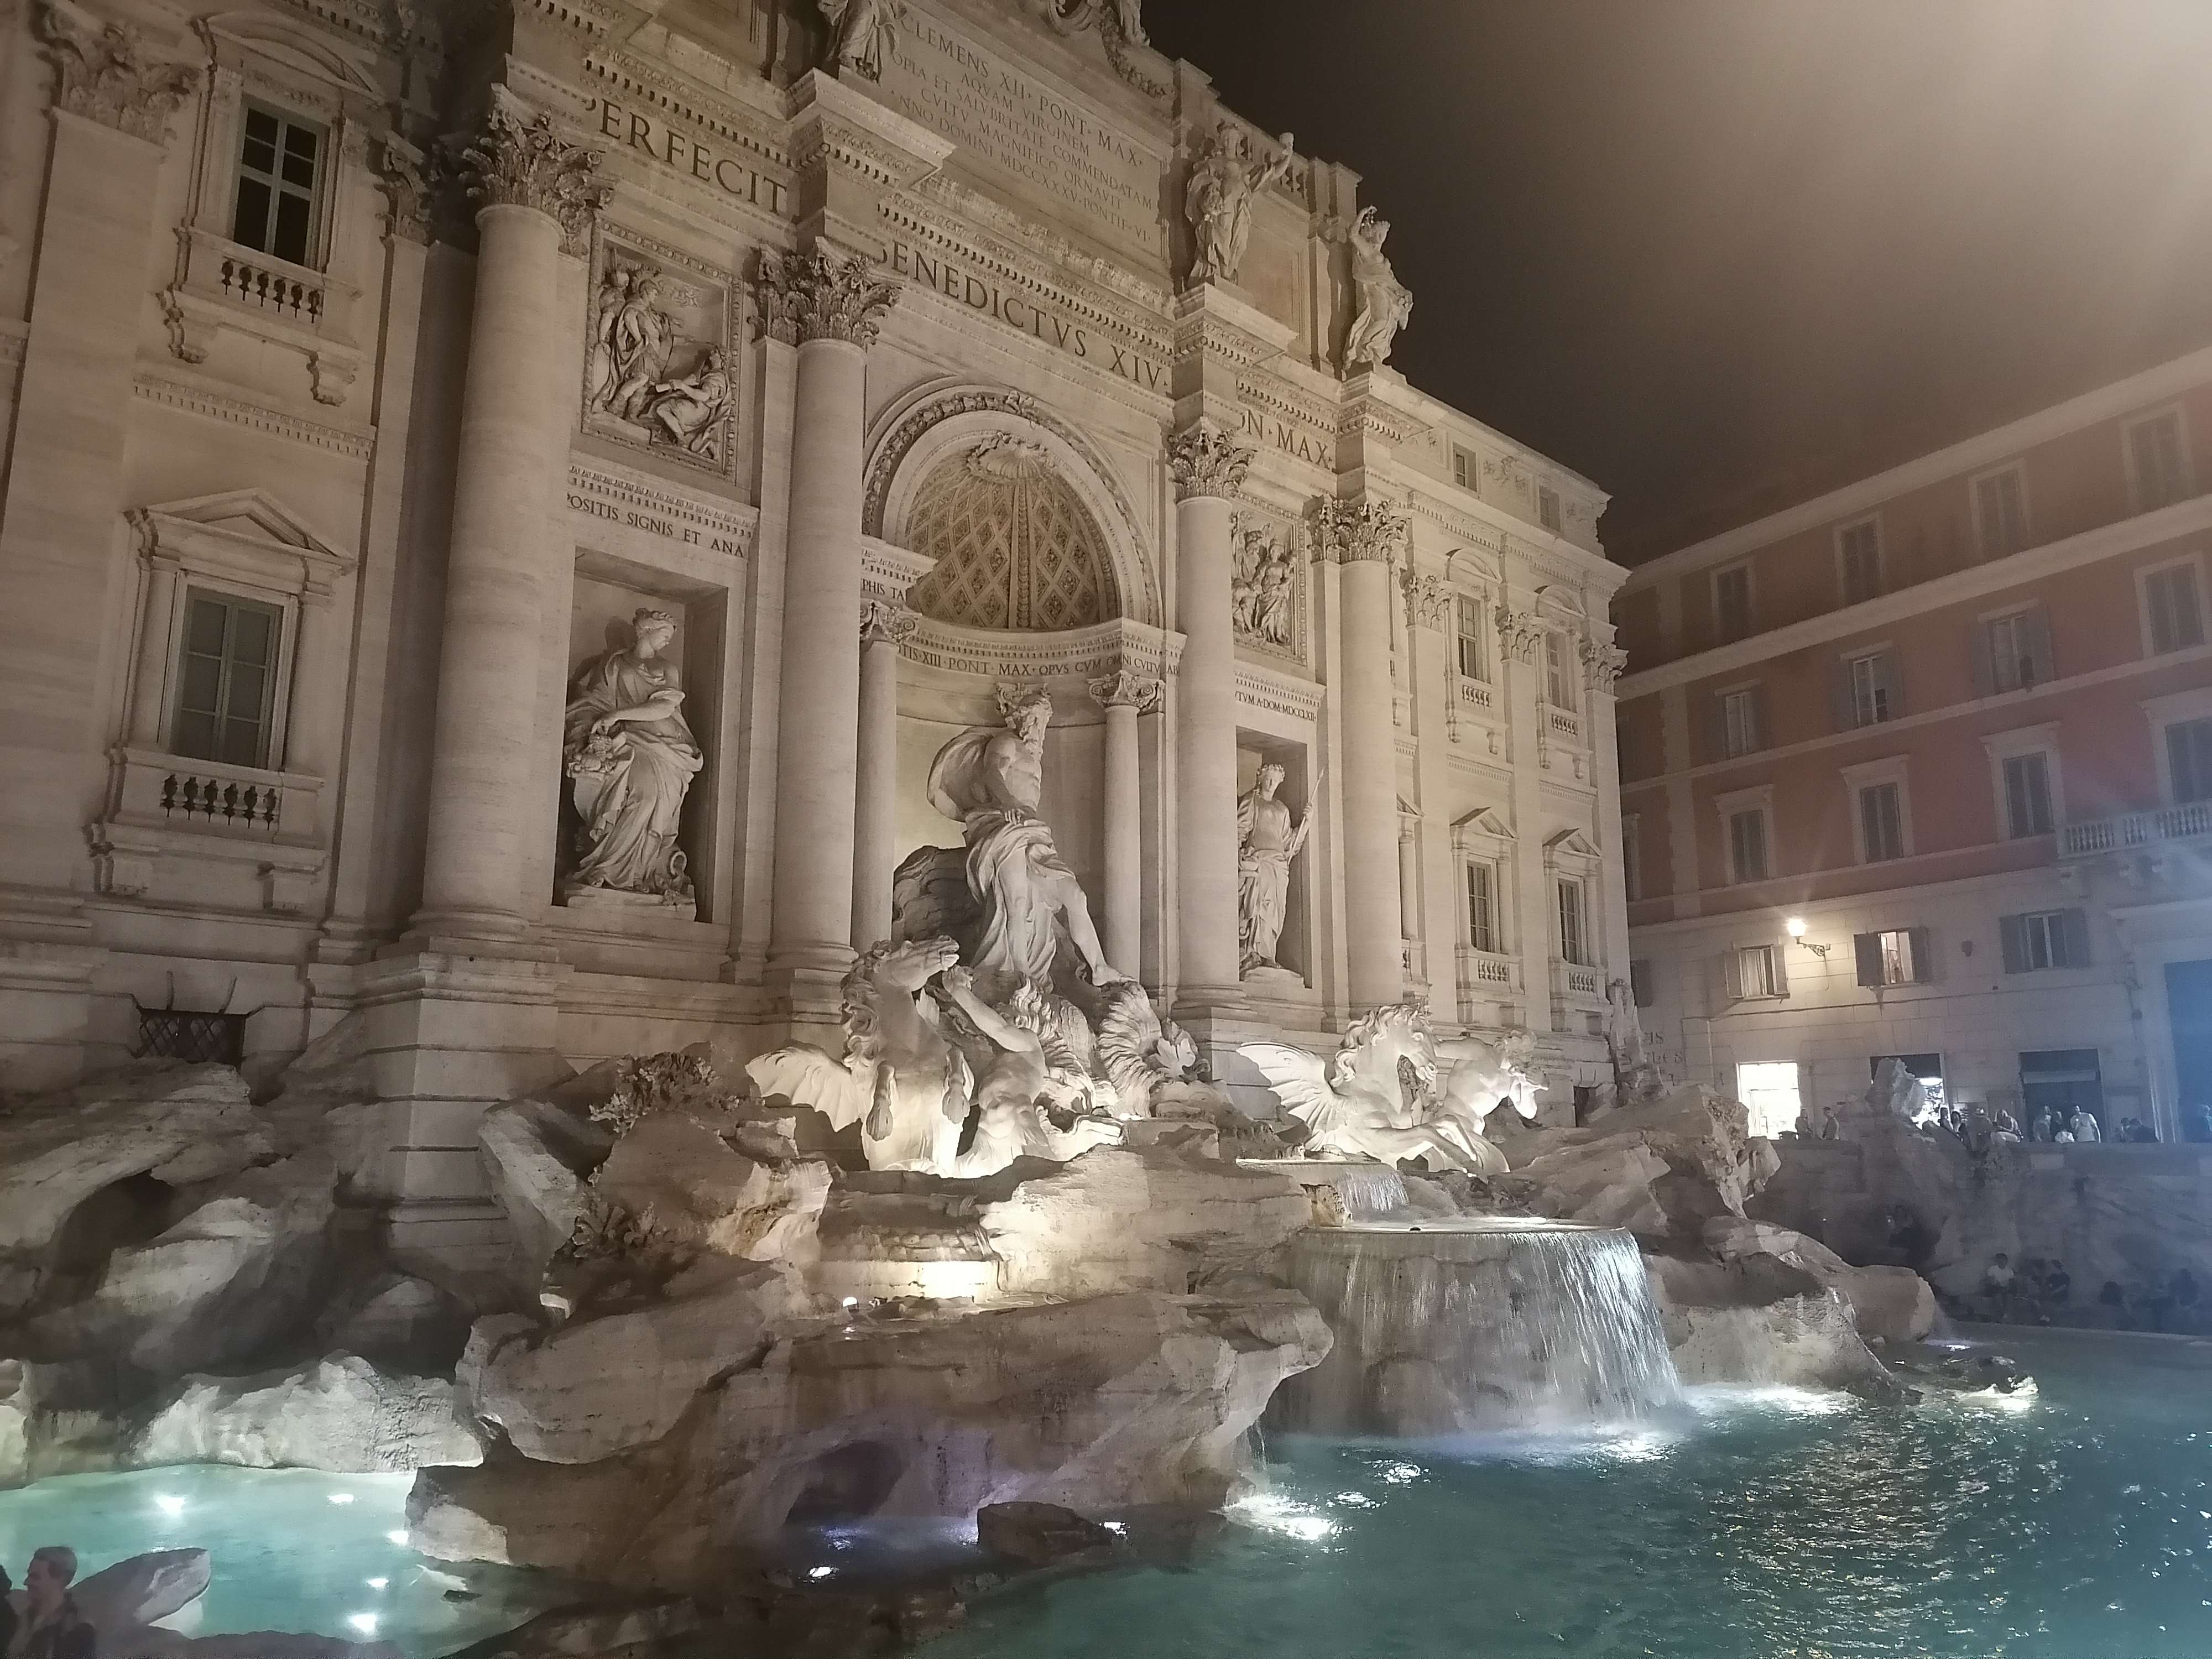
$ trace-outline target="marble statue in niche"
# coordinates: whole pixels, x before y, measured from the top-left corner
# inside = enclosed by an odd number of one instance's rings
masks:
[[[1391,226],[1371,206],[1363,209],[1347,234],[1352,252],[1352,276],[1359,305],[1344,347],[1343,367],[1347,374],[1359,364],[1379,367],[1388,362],[1397,334],[1409,320],[1413,302],[1412,292],[1398,281],[1383,249]]]
[[[1053,714],[1048,693],[1033,689],[1012,699],[1002,726],[975,728],[949,741],[936,756],[927,779],[927,796],[937,810],[964,825],[966,887],[977,913],[974,949],[964,958],[980,971],[1051,984],[1059,929],[1064,927],[1094,988],[1125,980],[1106,960],[1079,883],[1057,851],[1051,829],[1039,815],[1045,734]]]
[[[1237,634],[1242,638],[1285,651],[1294,648],[1296,580],[1293,550],[1278,535],[1265,529],[1247,527],[1238,530],[1232,576],[1232,612]]]
[[[906,9],[902,0],[818,0],[819,9],[830,27],[830,37],[819,67],[837,76],[848,66],[866,81],[880,81],[884,58],[892,47]]]
[[[564,768],[580,825],[574,840],[575,861],[562,884],[562,897],[570,905],[646,900],[690,910],[695,901],[685,855],[677,846],[678,820],[685,795],[704,763],[702,752],[684,718],[678,669],[666,655],[677,633],[676,619],[666,611],[641,608],[632,619],[630,644],[586,660],[573,678],[564,724]]]
[[[1249,979],[1257,972],[1285,972],[1275,955],[1286,914],[1291,865],[1305,845],[1310,825],[1310,810],[1296,818],[1276,794],[1286,775],[1281,764],[1271,761],[1261,763],[1254,787],[1239,800],[1239,927],[1243,975]]]
[[[1293,160],[1293,134],[1280,136],[1279,154],[1263,163],[1251,158],[1248,142],[1232,124],[1223,121],[1204,154],[1194,161],[1186,189],[1185,214],[1193,233],[1194,253],[1188,286],[1194,289],[1208,282],[1233,282],[1243,258],[1251,232],[1253,203],[1258,193],[1287,175]]]
[[[735,403],[727,357],[727,288],[685,276],[622,244],[603,240],[600,275],[595,292],[585,390],[586,428],[629,444],[720,471],[726,471]]]

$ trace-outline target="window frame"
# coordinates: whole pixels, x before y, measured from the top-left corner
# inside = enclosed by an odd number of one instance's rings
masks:
[[[2212,636],[2208,630],[2204,561],[2202,553],[2191,551],[2176,557],[2139,567],[2135,571],[2142,658],[2149,660],[2202,648]],[[2177,644],[2161,648],[2157,643],[2150,593],[2154,579],[2184,568],[2189,573],[2195,600],[2195,619],[2197,638],[2194,642]]]
[[[1721,689],[1713,693],[1719,705],[1718,726],[1721,753],[1717,758],[1733,760],[1755,754],[1765,748],[1760,682],[1753,681]],[[1736,722],[1732,717],[1732,710],[1740,704],[1747,714],[1743,724],[1746,734],[1744,742],[1738,746]]]
[[[1968,483],[1975,545],[1983,560],[2004,557],[2034,545],[2029,511],[2024,459],[2018,459],[1971,475]],[[2013,480],[2018,520],[2017,539],[2003,546],[1993,546],[1990,538],[1990,526],[1984,510],[1983,485],[2008,477]]]
[[[1725,887],[1745,886],[1776,879],[1778,869],[1778,854],[1772,812],[1773,785],[1765,784],[1715,796],[1713,805],[1719,821],[1720,866]],[[1765,871],[1758,875],[1745,875],[1738,863],[1735,827],[1736,819],[1754,815],[1759,819]]]
[[[1892,722],[1899,716],[1902,700],[1899,678],[1895,670],[1896,653],[1892,644],[1883,643],[1854,648],[1841,654],[1841,661],[1851,720],[1850,730],[1863,730]],[[1858,671],[1862,664],[1880,665],[1869,696],[1878,704],[1879,711],[1868,717],[1863,713]]]
[[[1855,981],[1860,988],[1882,990],[1933,983],[1934,951],[1929,928],[1922,925],[1905,927],[1875,928],[1853,934]],[[1896,953],[1883,941],[1900,939],[1911,972],[1904,977],[1891,977],[1888,969],[1896,961]],[[1870,955],[1876,960],[1878,978],[1866,977],[1866,966]]]
[[[282,757],[276,745],[276,709],[283,696],[278,671],[290,661],[289,620],[283,605],[270,598],[238,592],[199,578],[187,578],[179,598],[174,660],[168,678],[167,706],[163,714],[164,748],[173,756],[219,768],[264,771],[283,769],[271,765],[272,757]],[[191,614],[198,601],[222,605],[232,617],[241,611],[258,612],[268,619],[272,633],[269,659],[263,665],[263,686],[252,721],[257,738],[257,751],[251,759],[239,760],[216,753],[192,753],[182,749],[179,731],[185,711],[186,659],[191,652]],[[207,713],[213,724],[212,746],[219,751],[223,743],[223,727],[235,717],[229,714],[234,659],[232,650],[233,627],[227,619],[221,648],[214,659],[218,663],[215,707]]]
[[[1539,483],[1535,489],[1539,526],[1556,536],[1564,536],[1564,501],[1559,491],[1552,486]]]
[[[1498,859],[1477,855],[1462,856],[1461,932],[1468,949],[1481,955],[1498,956],[1510,954],[1506,949],[1503,911],[1500,899],[1502,868]],[[1486,890],[1484,895],[1490,940],[1486,945],[1476,938],[1474,927],[1475,888],[1478,871],[1483,876]]]
[[[1723,961],[1724,990],[1729,1001],[1759,1001],[1788,1000],[1790,994],[1786,947],[1779,941],[1763,941],[1729,945]],[[1745,969],[1747,957],[1760,961],[1759,988],[1752,989]]]
[[[2124,465],[2130,505],[2137,515],[2188,500],[2195,494],[2188,420],[2185,406],[2178,402],[2141,412],[2121,422],[2120,432]],[[2170,499],[2153,503],[2148,500],[2139,465],[2135,434],[2141,430],[2168,421],[2172,423],[2179,472],[2178,489]]]
[[[1716,641],[1723,645],[1753,637],[1758,631],[1756,618],[1756,581],[1753,562],[1746,558],[1715,567],[1708,574],[1709,599]],[[1743,626],[1741,632],[1730,633],[1728,629],[1721,598],[1722,579],[1739,574],[1743,578]]]
[[[1480,596],[1455,589],[1453,666],[1456,677],[1479,684],[1489,684],[1491,659],[1485,604]],[[1469,646],[1476,659],[1477,672],[1470,672],[1467,665]],[[1474,624],[1472,633],[1466,626],[1471,616]]]
[[[1455,486],[1473,494],[1480,494],[1478,483],[1480,470],[1480,461],[1477,453],[1453,441],[1449,445],[1452,480]]]
[[[1990,765],[1995,828],[1997,841],[2002,843],[2035,839],[2040,835],[2058,833],[2067,823],[2057,722],[2052,721],[1984,736],[1981,740]],[[2013,834],[2006,767],[2013,760],[2039,755],[2044,763],[2047,803],[2052,828],[2024,836]]]
[[[2096,954],[2088,937],[2086,907],[2063,905],[2040,909],[2005,913],[1999,916],[2000,969],[2008,977],[2029,973],[2077,971],[2094,968]],[[2008,934],[2015,928],[2021,948],[2017,954],[2006,947]],[[2039,939],[2045,961],[2033,962],[2032,941]]]
[[[268,98],[247,94],[240,100],[229,165],[228,212],[222,233],[228,241],[265,258],[319,273],[328,263],[328,246],[325,229],[328,215],[332,149],[338,135],[331,122],[313,118]],[[301,257],[295,258],[275,247],[277,206],[285,195],[301,193],[282,179],[286,133],[292,130],[312,133],[316,140],[313,182],[304,194],[307,206]],[[272,197],[264,215],[264,232],[270,246],[260,246],[238,237],[238,216],[245,182],[251,177],[267,185]],[[266,175],[249,167],[245,155],[252,118],[258,112],[277,123],[276,170]]]
[[[1856,864],[1863,866],[1899,862],[1916,856],[1907,760],[1903,757],[1891,757],[1840,769],[1849,804]],[[1865,809],[1861,797],[1864,791],[1886,785],[1896,787],[1900,848],[1893,858],[1869,858],[1865,831]]]
[[[1553,921],[1555,956],[1568,965],[1589,969],[1600,967],[1593,945],[1589,896],[1590,884],[1586,876],[1555,868],[1552,872],[1554,890]],[[1567,923],[1571,896],[1576,924],[1573,939],[1570,940]],[[1574,954],[1569,951],[1570,942],[1577,947]]]
[[[1886,549],[1881,513],[1876,512],[1839,523],[1832,531],[1839,602],[1842,607],[1849,608],[1880,597],[1885,592]],[[1873,571],[1871,590],[1854,595],[1850,575],[1851,561],[1846,538],[1861,531],[1871,532]]]
[[[2182,800],[2178,795],[2172,774],[2171,741],[2167,729],[2177,725],[2212,719],[2212,684],[2141,700],[2138,705],[2146,717],[2153,750],[2160,804],[2168,807],[2196,804]]]

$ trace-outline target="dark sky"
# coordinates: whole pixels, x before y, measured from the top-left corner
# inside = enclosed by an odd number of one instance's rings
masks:
[[[1393,362],[1419,386],[1588,475],[1615,496],[1601,531],[1614,556],[1632,562],[2212,340],[2212,0],[1150,0],[1145,19],[1158,48],[1199,64],[1239,112],[1363,173],[1362,195],[1394,222],[1390,249],[1417,304]]]

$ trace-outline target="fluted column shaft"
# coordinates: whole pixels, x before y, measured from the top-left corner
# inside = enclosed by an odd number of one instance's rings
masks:
[[[1212,422],[1201,422],[1176,438],[1170,451],[1177,483],[1178,625],[1187,639],[1177,676],[1177,769],[1179,1000],[1185,1004],[1231,1002],[1241,995],[1237,918],[1237,707],[1231,589],[1233,562],[1230,496],[1241,483],[1252,453],[1234,446]]]
[[[889,936],[892,917],[893,871],[896,837],[896,749],[898,666],[901,643],[915,626],[911,614],[879,601],[869,601],[862,606],[851,945],[863,951]]]
[[[1139,716],[1158,708],[1162,696],[1161,682],[1124,672],[1091,683],[1090,690],[1104,708],[1103,803],[1104,858],[1104,948],[1109,961],[1123,973],[1137,974],[1142,953],[1143,878],[1141,782]]]

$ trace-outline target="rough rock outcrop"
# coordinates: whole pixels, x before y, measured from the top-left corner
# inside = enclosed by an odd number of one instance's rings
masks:
[[[1766,1255],[1807,1273],[1825,1287],[1838,1292],[1853,1310],[1857,1330],[1863,1338],[1899,1343],[1916,1341],[1929,1334],[1938,1313],[1932,1289],[1917,1273],[1901,1267],[1854,1267],[1818,1241],[1784,1227],[1735,1217],[1719,1217],[1709,1221],[1704,1231],[1705,1243],[1724,1261]]]
[[[167,1397],[127,1444],[121,1461],[131,1467],[208,1462],[258,1468],[309,1468],[339,1473],[395,1473],[434,1464],[473,1464],[482,1460],[482,1446],[456,1413],[455,1385],[443,1378],[382,1374],[364,1358],[336,1353],[299,1370],[240,1378],[192,1376]]]
[[[24,1392],[24,1369],[20,1361],[0,1361],[0,1491],[24,1484],[28,1479],[27,1419],[28,1403]]]
[[[360,1285],[349,1295],[333,1300],[317,1318],[313,1329],[317,1346],[323,1352],[358,1354],[387,1370],[411,1371],[423,1376],[450,1374],[467,1340],[472,1321],[468,1307],[453,1292],[419,1277],[391,1271]]]
[[[665,1438],[595,1463],[569,1467],[500,1453],[478,1469],[421,1472],[409,1504],[413,1540],[429,1554],[549,1566],[605,1580],[681,1589],[713,1582],[732,1550],[765,1541],[789,1521],[831,1522],[868,1516],[967,1516],[988,1504],[1024,1499],[1090,1509],[1149,1504],[1215,1505],[1231,1486],[1237,1443],[1285,1375],[1317,1363],[1329,1346],[1328,1331],[1304,1298],[1280,1291],[1221,1301],[1147,1293],[820,1328],[788,1337],[696,1399]]]
[[[1684,1383],[1780,1384],[1819,1389],[1841,1389],[1881,1398],[1896,1395],[1899,1387],[1860,1337],[1850,1304],[1806,1271],[1771,1255],[1753,1253],[1724,1262],[1700,1255],[1682,1255],[1648,1253],[1646,1263],[1676,1369]]]
[[[493,1196],[511,1229],[523,1279],[534,1288],[556,1252],[570,1239],[584,1203],[585,1182],[612,1148],[612,1134],[580,1113],[545,1100],[526,1099],[507,1103],[487,1113],[477,1127],[480,1155]]]
[[[750,1158],[730,1146],[716,1127],[690,1113],[673,1112],[646,1117],[622,1135],[592,1182],[592,1192],[636,1217],[650,1216],[654,1235],[670,1243],[726,1256],[806,1265],[817,1255],[816,1231],[831,1182],[830,1165],[819,1158],[772,1162]]]
[[[1528,1133],[1510,1142],[1513,1174],[1541,1188],[1549,1212],[1560,1218],[1629,1230],[1647,1241],[1696,1236],[1707,1220],[1719,1215],[1742,1216],[1745,1203],[1777,1167],[1771,1143],[1751,1136],[1742,1103],[1702,1085],[1683,1085],[1656,1102],[1610,1113],[1588,1127]]]
[[[525,1457],[557,1464],[591,1463],[659,1440],[671,1432],[699,1394],[726,1373],[758,1362],[770,1346],[770,1328],[803,1310],[803,1297],[790,1271],[779,1266],[717,1259],[699,1263],[668,1284],[665,1298],[632,1309],[584,1316],[550,1331],[521,1316],[496,1316],[477,1322],[458,1370],[468,1413],[498,1431]]]
[[[1113,1530],[1060,1505],[1018,1501],[987,1505],[976,1513],[977,1544],[986,1552],[1030,1567],[1043,1567],[1087,1555],[1109,1555],[1120,1546],[1120,1538]]]

